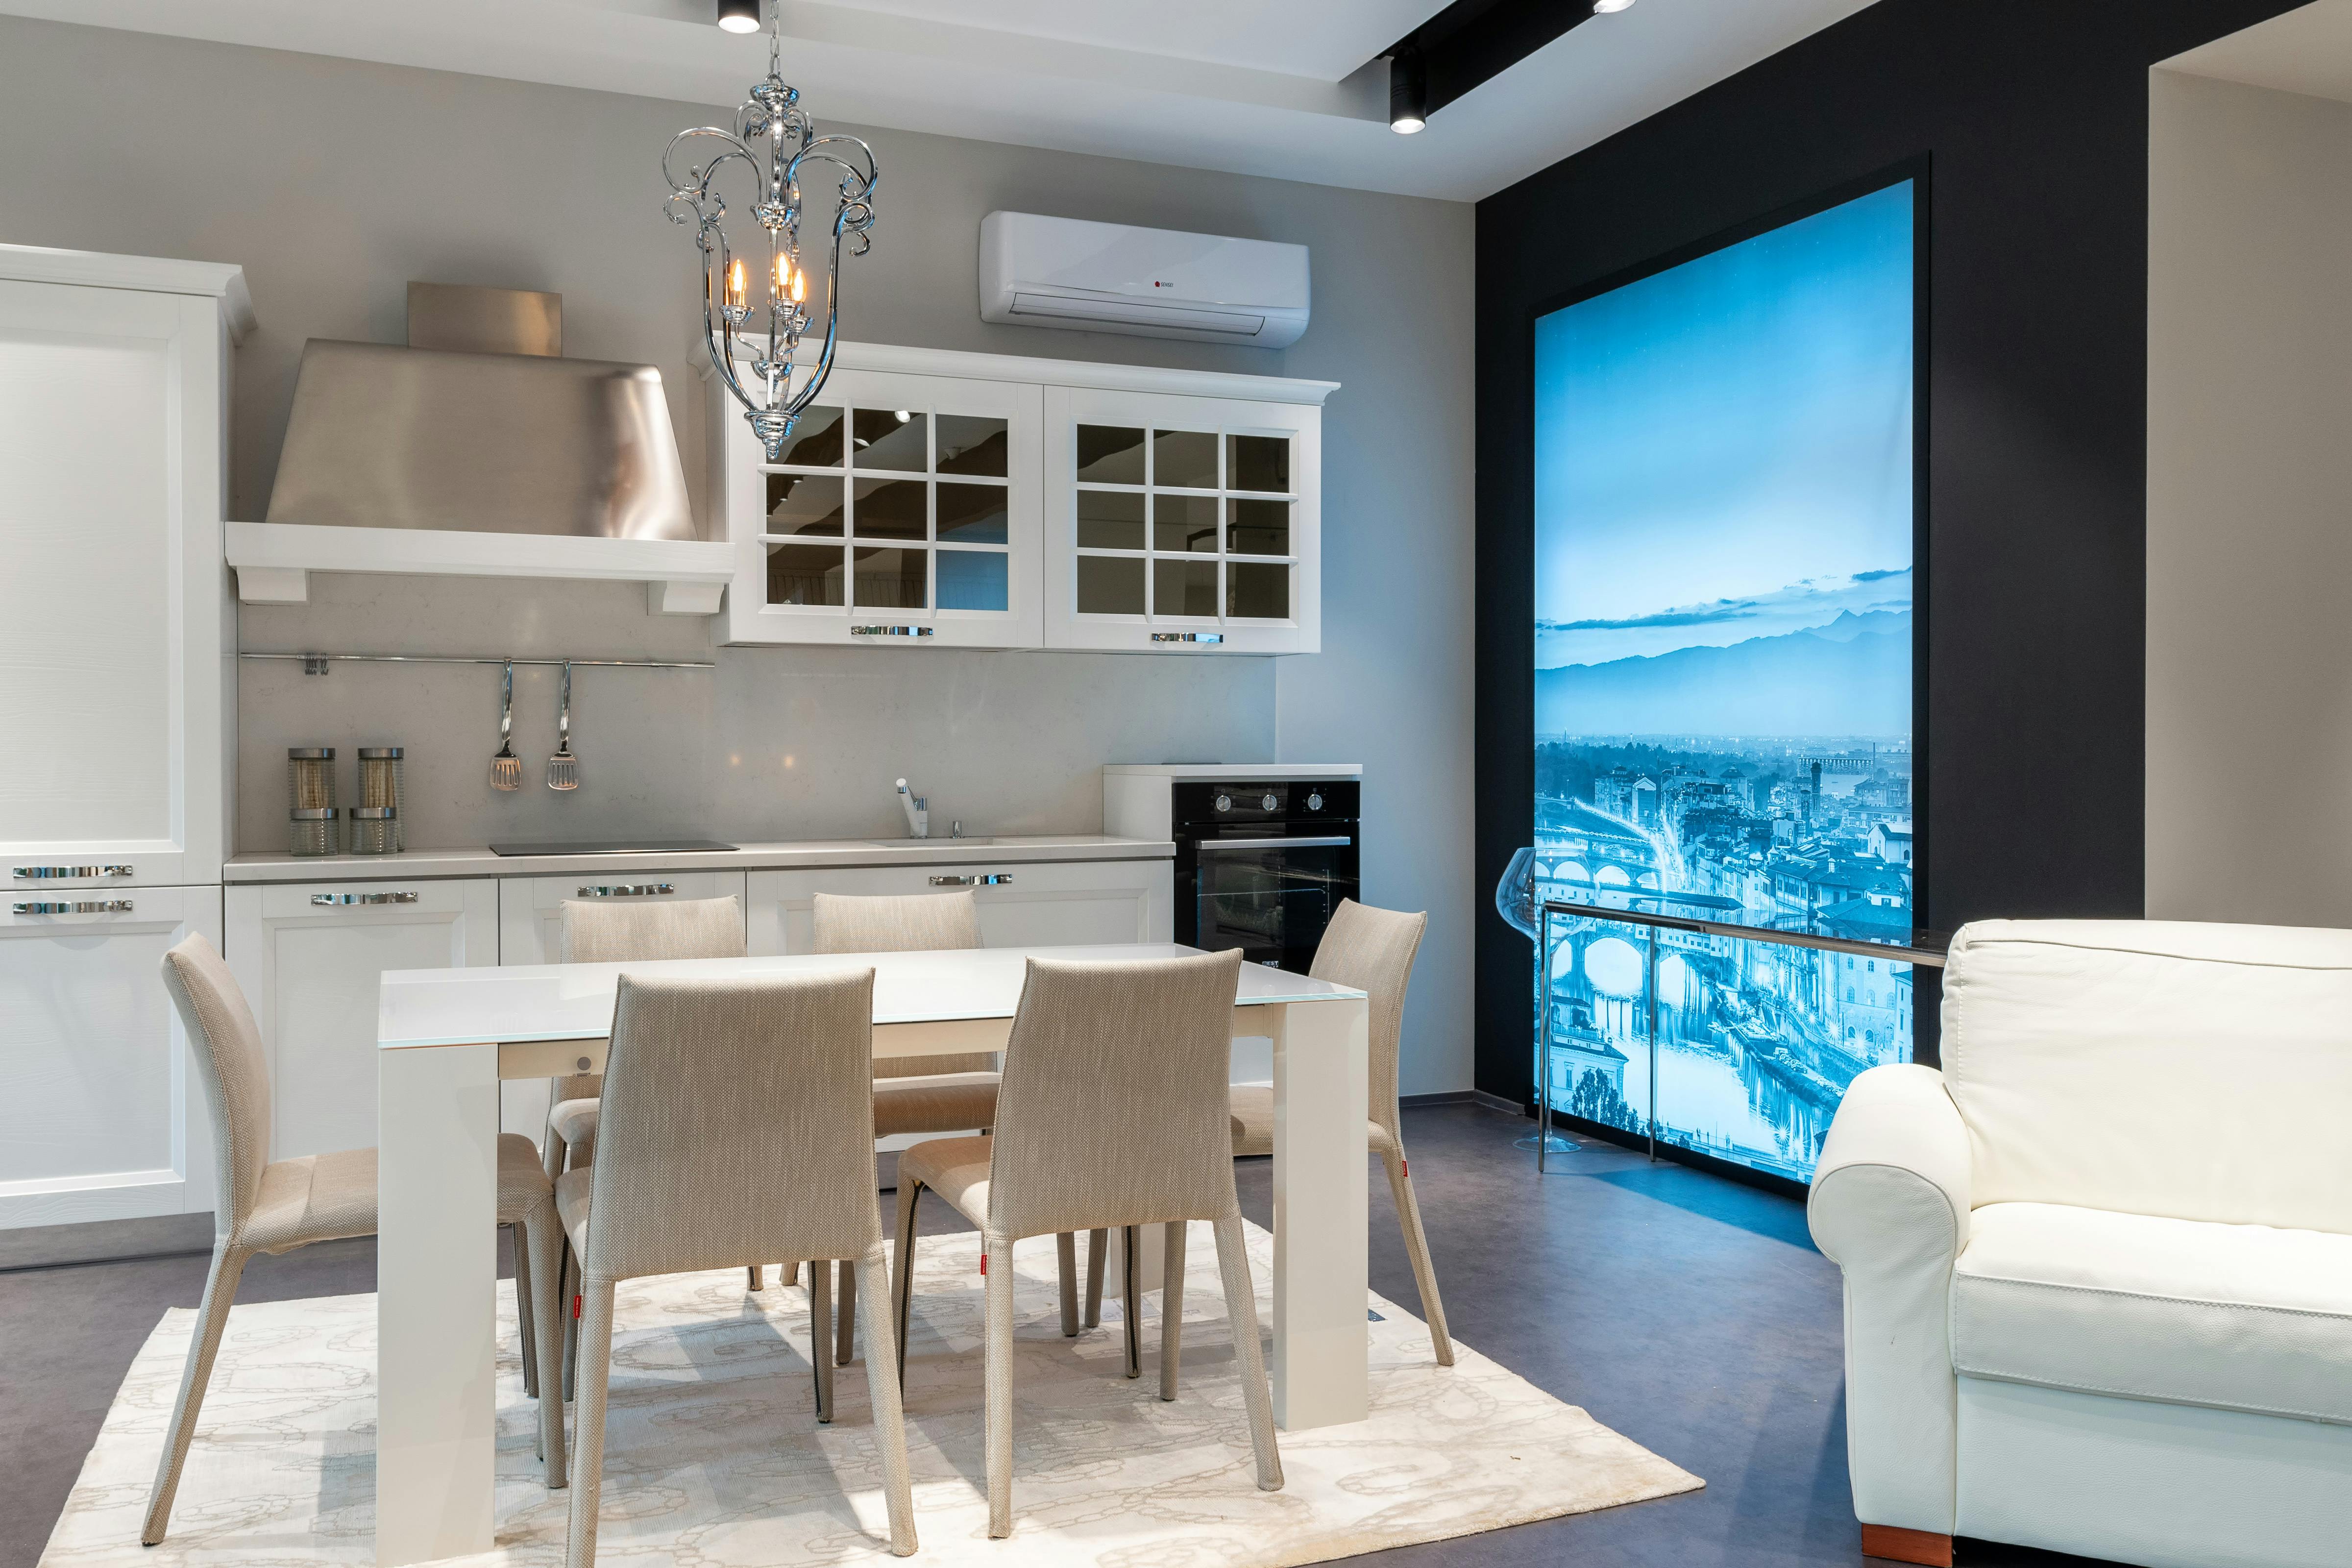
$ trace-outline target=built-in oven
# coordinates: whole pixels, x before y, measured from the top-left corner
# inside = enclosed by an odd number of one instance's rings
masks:
[[[1210,951],[1241,950],[1245,961],[1305,973],[1340,900],[1359,896],[1360,783],[1352,779],[1257,782],[1176,782],[1172,787],[1176,941]]]

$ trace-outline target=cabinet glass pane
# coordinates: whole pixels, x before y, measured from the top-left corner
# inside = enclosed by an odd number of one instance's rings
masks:
[[[1144,546],[1145,498],[1141,493],[1083,490],[1076,494],[1076,543],[1086,547],[1141,550]]]
[[[785,465],[839,468],[842,463],[842,408],[814,405],[804,410],[790,436],[780,461]],[[731,411],[728,417],[737,417]]]
[[[1161,552],[1214,554],[1217,551],[1218,514],[1219,502],[1213,498],[1165,495],[1155,492],[1151,497],[1154,550]]]
[[[971,543],[1003,543],[1007,542],[1007,487],[940,482],[937,488],[938,537],[940,541]]]
[[[1284,619],[1289,616],[1289,578],[1291,568],[1282,564],[1250,563],[1228,563],[1226,568],[1226,615],[1236,617]]]
[[[937,552],[938,597],[940,609],[1005,611],[1009,604],[1008,574],[1009,556],[1003,552],[942,549]]]
[[[1285,555],[1289,554],[1291,502],[1235,500],[1226,502],[1228,529],[1227,551],[1234,554]]]
[[[1154,431],[1151,484],[1155,487],[1213,489],[1218,488],[1217,442],[1213,432]]]
[[[1268,491],[1287,494],[1290,490],[1290,438],[1283,437],[1234,436],[1227,437],[1227,474],[1225,488],[1237,490]]]
[[[920,412],[860,409],[853,411],[853,467],[857,468],[922,472],[928,469],[928,416]]]
[[[1079,613],[1142,616],[1145,608],[1145,564],[1144,559],[1080,555],[1076,560],[1076,603]]]
[[[853,548],[855,562],[854,605],[867,608],[920,609],[927,606],[926,573],[928,552],[921,550],[866,548]]]
[[[789,544],[773,544],[767,546],[767,602],[772,605],[844,605],[845,565],[843,547]]]
[[[1076,427],[1076,479],[1083,481],[1141,485],[1144,481],[1144,432],[1141,428],[1083,425]]]
[[[1003,478],[1008,475],[1008,422],[1004,419],[943,414],[938,416],[938,473]]]
[[[1214,618],[1217,614],[1218,564],[1213,561],[1197,562],[1160,559],[1152,561],[1153,599],[1151,613],[1156,616],[1194,616]]]
[[[856,508],[855,531],[859,537],[898,540],[923,540],[927,535],[926,514],[928,486],[926,481],[858,479],[855,489]]]
[[[768,515],[765,529],[768,533],[840,536],[844,531],[843,479],[837,476],[769,474],[765,476]]]

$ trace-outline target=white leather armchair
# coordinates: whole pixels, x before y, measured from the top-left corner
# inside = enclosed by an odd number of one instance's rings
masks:
[[[1849,1468],[1866,1552],[1900,1561],[1949,1564],[1954,1534],[2024,1544],[2160,1568],[2337,1568],[2352,1560],[2352,931],[2133,921],[1987,921],[1958,932],[1944,979],[1942,1069],[1883,1066],[1857,1078],[1830,1131],[1808,1206],[1814,1240],[1844,1271]]]

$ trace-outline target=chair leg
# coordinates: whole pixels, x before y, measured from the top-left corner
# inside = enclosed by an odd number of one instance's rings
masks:
[[[1124,1376],[1137,1379],[1140,1374],[1140,1340],[1139,1301],[1139,1266],[1137,1255],[1140,1227],[1129,1225],[1122,1229],[1122,1295],[1125,1348]]]
[[[1013,1266],[1011,1238],[984,1233],[983,1252],[987,1274],[984,1296],[984,1425],[987,1483],[990,1510],[989,1537],[998,1539],[1011,1535],[1011,1492],[1013,1449]]]
[[[857,1291],[857,1263],[845,1258],[839,1263],[839,1298],[834,1353],[836,1365],[850,1365],[855,1358],[855,1331]]]
[[[902,1179],[898,1187],[896,1258],[890,1276],[894,1311],[894,1341],[899,1384],[903,1389],[909,1328],[910,1293],[916,1240],[916,1205],[922,1184]]]
[[[1177,1396],[1182,1317],[1187,1222],[1173,1219],[1164,1224],[1163,1272],[1160,1365],[1160,1399],[1172,1402]]]
[[[900,1557],[914,1554],[918,1545],[912,1513],[909,1465],[904,1423],[899,1374],[889,1316],[891,1275],[887,1249],[878,1242],[868,1248],[864,1260],[868,1283],[860,1302],[867,1347],[867,1373],[877,1449],[882,1464],[893,1553]]]
[[[1082,1324],[1087,1328],[1100,1327],[1100,1314],[1108,1234],[1108,1229],[1096,1229],[1088,1232],[1087,1276],[1087,1297]]]
[[[537,1365],[535,1310],[530,1264],[529,1222],[519,1222],[509,1227],[514,1267],[513,1279],[526,1396],[538,1399],[540,1388]]]
[[[1057,1268],[1060,1291],[1061,1330],[1064,1337],[1076,1337],[1079,1332],[1079,1323],[1075,1233],[1064,1232],[1057,1235]]]
[[[1437,1364],[1447,1366],[1454,1364],[1454,1356],[1413,1188],[1402,1151],[1383,1155],[1404,1242],[1412,1263],[1423,1316],[1429,1329]]]
[[[562,1389],[564,1400],[568,1403],[577,1399],[576,1373],[579,1355],[580,1316],[573,1307],[582,1293],[582,1281],[577,1254],[571,1248],[567,1236],[563,1250],[558,1298],[559,1318],[563,1332]]]
[[[1223,1286],[1257,1467],[1257,1485],[1261,1490],[1280,1490],[1284,1482],[1259,1331],[1242,1220],[1237,1213],[1213,1222]]]
[[[747,1265],[747,1291],[759,1292],[764,1289],[764,1266],[758,1264]]]
[[[565,1140],[555,1131],[551,1126],[545,1130],[542,1144],[542,1168],[551,1183],[567,1170],[568,1146]]]
[[[612,1350],[614,1283],[608,1281],[587,1281],[583,1286],[583,1313],[576,1339],[582,1343],[581,1367],[577,1378],[576,1450],[570,1503],[567,1568],[593,1568],[595,1559],[604,1441],[605,1410]]]
[[[164,1448],[161,1456],[141,1541],[150,1547],[164,1540],[176,1491],[237,1285],[249,1254],[224,1244],[216,1245]]]
[[[811,1358],[814,1374],[816,1419],[819,1424],[829,1424],[833,1418],[833,1375],[831,1317],[832,1266],[827,1260],[811,1259],[810,1315]]]
[[[561,1293],[565,1234],[550,1197],[517,1232],[518,1281],[520,1288],[521,1259],[528,1253],[531,1257],[530,1302],[520,1309],[537,1321],[533,1339],[539,1388],[555,1392],[562,1387],[562,1313],[568,1304]],[[549,1489],[559,1489],[568,1485],[563,1407],[561,1399],[543,1394],[540,1399],[541,1447]]]

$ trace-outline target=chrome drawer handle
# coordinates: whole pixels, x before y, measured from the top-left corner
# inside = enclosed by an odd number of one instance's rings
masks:
[[[853,625],[849,629],[851,636],[861,637],[878,637],[928,638],[935,635],[934,627],[899,625]]]
[[[127,863],[87,866],[19,866],[13,868],[13,877],[19,880],[126,878],[134,875],[134,868]]]
[[[129,913],[133,911],[133,902],[129,900],[109,900],[50,901],[16,902],[12,907],[14,913],[23,915]]]
[[[1223,634],[1186,632],[1155,632],[1150,634],[1150,640],[1156,643],[1202,644],[1222,644],[1224,639]]]
[[[314,894],[310,897],[310,905],[323,907],[363,905],[413,904],[419,901],[420,894],[414,890],[402,890],[363,893]]]
[[[963,875],[934,875],[929,878],[930,885],[937,887],[974,887],[1009,884],[1013,879],[1010,873]]]
[[[1321,837],[1302,837],[1258,836],[1199,840],[1193,847],[1201,852],[1263,848],[1299,848],[1350,846],[1356,841],[1347,836]]]
[[[602,885],[581,885],[575,894],[580,898],[627,898],[666,896],[675,892],[674,885],[667,882],[656,883]]]

